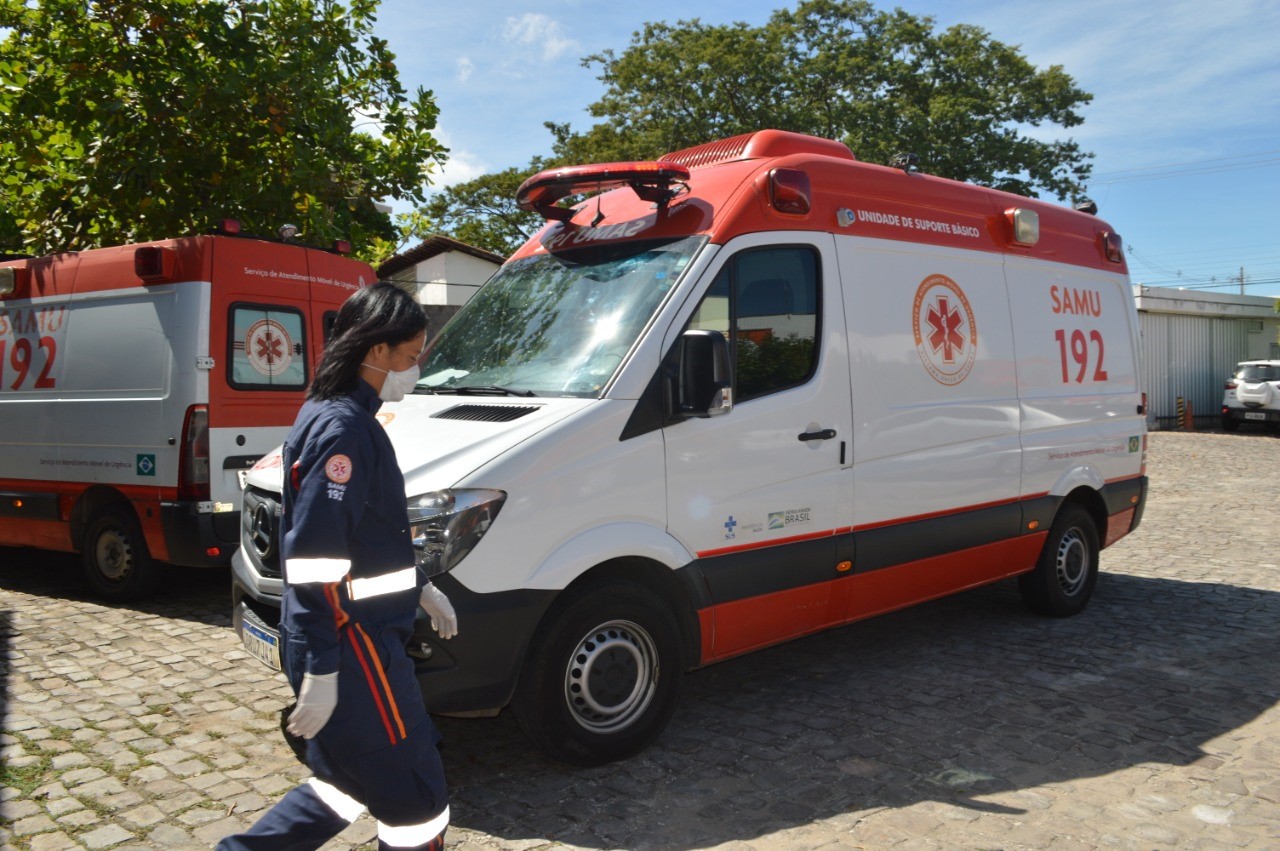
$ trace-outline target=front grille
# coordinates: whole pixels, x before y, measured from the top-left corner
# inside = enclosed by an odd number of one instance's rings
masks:
[[[279,533],[282,516],[282,507],[275,494],[250,486],[243,493],[243,506],[241,514],[241,545],[245,554],[261,576],[277,578],[282,577],[279,554],[280,548]]]
[[[462,404],[450,408],[433,415],[433,418],[472,421],[495,422],[508,422],[539,410],[541,406],[488,405],[476,404]]]

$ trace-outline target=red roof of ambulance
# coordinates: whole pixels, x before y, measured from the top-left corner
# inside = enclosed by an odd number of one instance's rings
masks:
[[[512,260],[556,250],[621,239],[658,238],[707,234],[717,245],[748,233],[795,230],[814,231],[1021,255],[1124,273],[1126,264],[1107,261],[1104,240],[1111,227],[1102,219],[1057,205],[966,183],[858,161],[845,145],[830,140],[777,130],[764,130],[673,152],[660,159],[689,167],[688,191],[675,196],[664,211],[626,187],[602,193],[578,205],[570,223],[551,222],[512,256]],[[769,205],[769,173],[778,168],[797,169],[807,174],[811,188],[811,210],[803,215],[778,212]],[[1040,238],[1033,247],[1014,243],[1006,211],[1016,208],[1034,210],[1039,216]]]

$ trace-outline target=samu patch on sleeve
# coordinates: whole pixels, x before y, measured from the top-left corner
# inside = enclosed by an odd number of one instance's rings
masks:
[[[334,454],[325,463],[325,472],[328,479],[336,484],[346,484],[351,478],[353,467],[348,456],[341,454]]]

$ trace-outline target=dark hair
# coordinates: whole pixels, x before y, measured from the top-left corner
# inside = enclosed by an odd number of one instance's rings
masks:
[[[345,301],[339,310],[332,329],[332,334],[323,352],[307,395],[309,399],[330,399],[351,393],[357,387],[359,366],[371,348],[381,342],[394,346],[411,340],[426,329],[428,320],[424,309],[411,295],[393,284],[378,283],[357,291]]]

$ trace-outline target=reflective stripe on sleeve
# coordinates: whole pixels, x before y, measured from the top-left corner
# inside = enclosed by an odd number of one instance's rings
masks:
[[[325,558],[291,558],[285,562],[285,573],[287,581],[291,584],[322,583],[338,582],[344,578],[351,568],[350,559]]]
[[[365,806],[355,799],[330,784],[313,777],[308,782],[319,798],[341,818],[349,823],[354,821],[365,811]]]
[[[356,601],[386,594],[409,590],[415,588],[417,584],[416,568],[410,567],[377,576],[353,579],[348,582],[348,593],[351,600]]]
[[[447,805],[442,813],[429,821],[418,825],[390,826],[378,821],[377,832],[379,840],[392,848],[415,848],[427,843],[445,831],[449,822],[449,809]]]

